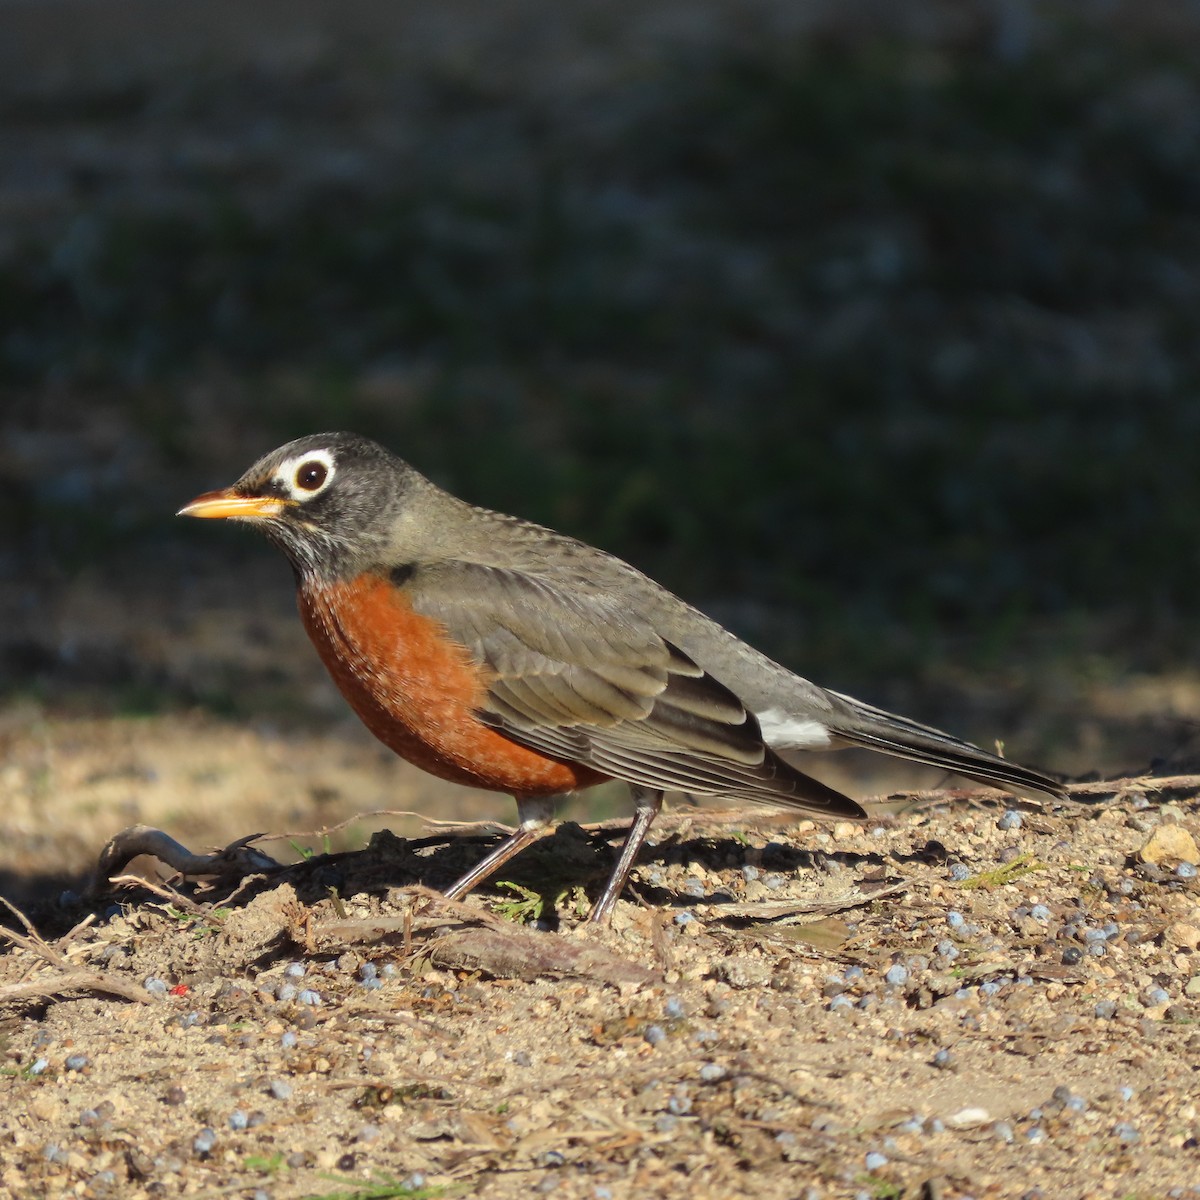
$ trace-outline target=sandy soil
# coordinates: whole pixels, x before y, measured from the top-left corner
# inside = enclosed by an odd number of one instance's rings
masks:
[[[997,805],[997,794],[929,793],[915,812],[824,830],[779,814],[682,811],[665,821],[608,933],[580,921],[619,830],[568,826],[513,865],[516,887],[453,905],[412,884],[443,885],[482,851],[480,839],[456,830],[407,841],[380,833],[366,851],[317,856],[241,887],[181,888],[178,898],[132,893],[96,908],[71,895],[39,913],[42,929],[68,932],[48,945],[27,941],[0,960],[5,1058],[0,1181],[13,1194],[355,1196],[552,1193],[573,1197],[686,1194],[833,1197],[1167,1196],[1193,1194],[1200,1133],[1194,1068],[1200,977],[1195,778],[1080,786],[1055,810]],[[210,785],[219,789],[226,764],[213,758]],[[304,771],[293,758],[280,777]]]

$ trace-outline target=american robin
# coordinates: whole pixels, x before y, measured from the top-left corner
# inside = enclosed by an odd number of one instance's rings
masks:
[[[194,499],[179,515],[250,521],[285,552],[294,570],[302,622],[336,685],[372,733],[398,754],[437,776],[516,797],[519,829],[448,890],[449,897],[461,897],[537,838],[553,819],[553,797],[615,778],[630,784],[636,816],[610,878],[592,910],[591,920],[606,923],[667,791],[739,797],[786,806],[824,818],[865,819],[861,805],[798,770],[785,756],[794,751],[850,746],[869,748],[1024,792],[1062,794],[1055,781],[951,736],[808,682],[763,655],[622,560],[547,528],[471,505],[450,495],[380,445],[349,433],[326,433],[295,440],[260,459],[233,486]]]

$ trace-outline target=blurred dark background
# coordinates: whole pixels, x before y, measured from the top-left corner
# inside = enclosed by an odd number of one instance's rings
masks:
[[[297,628],[284,563],[250,534],[174,522],[173,510],[199,490],[228,483],[259,454],[300,433],[342,427],[375,436],[465,498],[542,521],[618,552],[808,676],[1069,772],[1133,768],[1190,754],[1200,702],[1194,660],[1200,502],[1197,305],[1200,294],[1200,9],[1155,3],[874,3],[462,0],[439,4],[0,0],[0,620],[0,700],[50,713],[204,711],[320,721],[328,698]]]

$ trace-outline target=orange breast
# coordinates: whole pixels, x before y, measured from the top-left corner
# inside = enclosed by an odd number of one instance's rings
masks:
[[[304,626],[335,683],[370,731],[397,754],[435,775],[458,783],[525,796],[551,795],[589,786],[606,778],[587,767],[551,759],[519,745],[481,723],[475,714],[486,695],[487,677],[465,647],[451,639],[441,624],[412,610],[401,591],[382,578],[367,575],[344,583],[302,586],[297,597]]]

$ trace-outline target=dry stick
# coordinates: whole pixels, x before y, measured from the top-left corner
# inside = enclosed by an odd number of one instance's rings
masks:
[[[71,992],[85,992],[107,994],[138,1003],[149,1004],[153,1002],[150,996],[139,986],[108,978],[100,973],[89,971],[73,971],[42,982],[38,980],[0,987],[0,1004],[36,997],[51,999]]]
[[[194,916],[205,917],[210,915],[211,906],[199,904],[166,885],[156,883],[136,875],[120,875],[108,879],[111,886],[131,889],[142,888],[166,900],[172,905]]]
[[[29,981],[0,987],[0,1003],[34,997],[51,998],[69,992],[79,991],[104,993],[143,1003],[151,1003],[150,998],[143,990],[133,985],[110,979],[98,972],[75,969],[63,953],[46,943],[26,916],[7,899],[0,897],[0,901],[13,913],[30,933],[25,935],[6,929],[0,930],[1,934],[15,944],[66,972],[52,979]]]
[[[47,944],[27,917],[13,904],[5,898],[0,897],[0,901],[14,914],[28,932],[28,937],[9,930],[0,929],[0,933],[14,943],[44,959],[52,965],[62,968],[69,968],[70,964],[64,955]]]
[[[495,831],[499,833],[511,834],[515,830],[498,822],[484,821],[473,823],[439,820],[413,810],[389,810],[377,809],[353,815],[332,825],[317,830],[284,832],[276,834],[261,835],[260,840],[266,841],[290,839],[323,837],[360,821],[375,817],[411,817],[420,820],[427,828],[440,829],[448,833],[460,830],[475,829],[479,831]]]
[[[144,854],[158,859],[182,875],[210,875],[242,877],[251,872],[273,871],[281,868],[281,864],[249,845],[263,835],[256,834],[241,838],[211,855],[197,855],[162,831],[142,824],[121,831],[108,842],[102,851],[88,891],[91,896],[103,891],[111,874],[122,869],[134,858]]]

